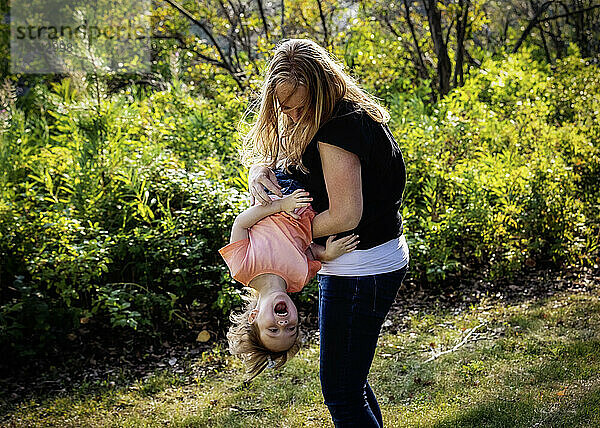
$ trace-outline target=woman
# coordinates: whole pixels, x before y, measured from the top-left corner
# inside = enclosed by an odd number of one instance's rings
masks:
[[[403,157],[386,124],[390,114],[371,96],[363,91],[322,48],[310,40],[292,39],[283,42],[277,47],[268,68],[261,94],[260,107],[256,120],[246,137],[246,143],[251,145],[254,165],[250,168],[249,183],[251,202],[270,203],[266,190],[282,196],[272,168],[285,167],[303,184],[313,198],[312,205],[318,214],[313,218],[313,241],[322,245],[328,236],[358,234],[361,242],[355,251],[345,254],[330,262],[323,263],[319,275],[320,377],[323,395],[336,427],[383,427],[381,412],[367,379],[382,323],[391,306],[408,267],[408,248],[402,232],[402,220],[399,211],[406,180]]]

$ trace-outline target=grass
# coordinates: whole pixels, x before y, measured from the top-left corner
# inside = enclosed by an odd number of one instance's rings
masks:
[[[413,313],[403,331],[382,333],[369,379],[381,405],[385,427],[600,427],[600,291],[597,287],[587,292],[565,292],[543,299],[511,304],[483,299],[464,311],[437,310],[432,313]],[[5,416],[3,423],[7,427],[58,426],[112,427],[313,427],[332,426],[327,408],[322,402],[318,373],[318,345],[306,346],[287,366],[277,372],[267,371],[249,386],[242,383],[239,363],[218,346],[198,358],[189,360],[184,373],[157,371],[149,378],[128,383],[113,379],[82,386],[62,395],[23,402]],[[430,356],[452,348],[477,326],[467,341],[456,350],[426,362]]]

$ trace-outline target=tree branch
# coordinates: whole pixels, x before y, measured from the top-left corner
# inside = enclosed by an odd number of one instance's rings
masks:
[[[538,21],[539,22],[543,22],[552,20],[560,18],[572,16],[573,15],[582,13],[590,11],[595,9],[600,8],[600,4],[592,6],[586,8],[573,11],[559,15],[557,15],[545,18]]]
[[[457,350],[466,343],[471,335],[478,329],[487,323],[484,322],[475,327],[467,334],[463,340],[452,348],[448,350],[442,352],[436,353],[431,357],[424,362],[425,363],[431,362],[432,361],[438,358],[443,355],[454,352]]]
[[[460,75],[460,86],[464,85],[463,65],[464,59],[464,42],[466,31],[468,25],[467,21],[469,8],[470,4],[470,0],[467,0],[463,5],[463,0],[458,0],[461,7],[461,12],[457,20],[457,47],[454,76],[453,82],[453,86],[456,87],[458,82],[458,78]]]
[[[321,20],[323,28],[324,34],[324,42],[325,46],[329,46],[328,35],[328,31],[325,17],[323,12],[321,0],[316,0],[318,5],[319,13]]]
[[[544,30],[541,24],[539,23],[538,22],[538,27],[540,31],[540,35],[542,40],[546,58],[549,64],[553,64],[553,63],[550,52],[547,45],[546,38],[544,34]]]
[[[216,49],[220,57],[222,62],[227,63],[226,58],[213,35],[203,23],[199,21],[195,18],[183,7],[173,0],[164,0],[180,12],[187,18],[199,27],[205,32]]]
[[[539,23],[545,22],[567,17],[578,14],[584,13],[595,9],[600,8],[600,4],[577,10],[558,15],[547,17],[539,20],[539,16],[548,8],[548,6],[555,1],[546,1],[540,8],[529,23],[527,27],[523,32],[512,52],[515,53],[535,26]],[[564,4],[560,4],[564,7]]]
[[[514,47],[512,53],[517,52],[521,45],[530,33],[535,26],[537,25],[539,16],[546,11],[546,9],[555,1],[553,0],[544,2],[535,13],[533,17],[529,22],[528,25],[523,32]]]
[[[264,12],[262,0],[257,0],[259,11],[263,25],[264,31],[265,31],[265,35],[267,40],[269,39],[269,33],[268,24]]]
[[[281,21],[280,26],[281,28],[282,38],[284,38],[286,37],[285,28],[284,23],[285,25],[285,0],[281,0]]]
[[[426,77],[426,67],[423,60],[423,57],[418,41],[412,20],[410,16],[410,8],[406,0],[403,1],[405,8],[405,14],[406,20],[410,30],[417,53],[417,57],[419,62],[419,66],[423,72],[422,77]]]
[[[152,36],[153,39],[170,39],[178,41],[178,46],[182,49],[184,49],[195,53],[198,57],[206,62],[222,69],[229,73],[232,77],[240,89],[244,90],[245,88],[238,76],[243,75],[241,71],[233,69],[230,64],[211,57],[186,44],[181,34],[176,33],[176,34],[160,36],[156,35]]]

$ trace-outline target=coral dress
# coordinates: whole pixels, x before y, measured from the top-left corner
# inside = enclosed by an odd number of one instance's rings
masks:
[[[221,248],[219,252],[229,267],[233,278],[245,285],[260,274],[269,273],[275,274],[283,278],[287,285],[287,292],[299,292],[316,274],[321,267],[321,263],[307,256],[306,252],[312,240],[312,221],[316,213],[310,205],[296,209],[295,213],[301,217],[298,221],[287,213],[281,212],[267,216],[248,229],[249,238],[233,242]],[[275,195],[270,195],[272,199],[277,199]]]

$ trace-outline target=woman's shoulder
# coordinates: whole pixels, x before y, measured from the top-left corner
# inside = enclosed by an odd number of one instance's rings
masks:
[[[357,103],[351,100],[347,99],[340,99],[335,105],[331,120],[339,120],[344,118],[353,119],[359,118],[363,116],[365,112],[363,108]]]
[[[319,128],[319,133],[327,133],[331,131],[350,131],[361,125],[365,114],[364,110],[356,103],[350,100],[342,99],[335,104],[331,117],[322,124]]]

